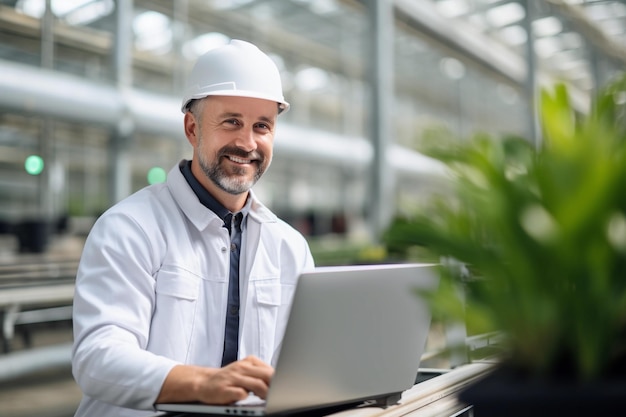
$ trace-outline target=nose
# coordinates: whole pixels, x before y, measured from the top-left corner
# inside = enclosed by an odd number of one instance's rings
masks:
[[[251,152],[257,149],[257,144],[256,135],[252,127],[247,127],[240,130],[235,142],[235,145],[239,148],[244,150],[247,152]]]

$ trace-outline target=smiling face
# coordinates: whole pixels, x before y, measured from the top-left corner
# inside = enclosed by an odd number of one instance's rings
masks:
[[[206,98],[185,115],[185,132],[194,149],[192,168],[194,175],[208,191],[231,211],[237,211],[245,202],[248,190],[255,184],[269,166],[272,158],[275,124],[278,111],[276,103],[266,100],[242,97],[211,96]]]

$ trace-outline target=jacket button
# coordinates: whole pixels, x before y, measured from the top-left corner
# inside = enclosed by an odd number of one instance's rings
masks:
[[[229,250],[225,247],[222,247],[221,250],[222,253],[225,253]]]

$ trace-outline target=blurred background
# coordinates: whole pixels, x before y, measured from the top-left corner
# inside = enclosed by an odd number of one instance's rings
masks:
[[[586,112],[593,93],[626,68],[626,0],[55,0],[0,0],[0,316],[3,321],[0,360],[0,414],[10,416],[71,416],[80,397],[69,372],[73,279],[85,236],[98,215],[119,200],[149,184],[164,181],[166,172],[181,159],[192,155],[182,129],[181,96],[185,77],[198,55],[233,38],[252,41],[273,58],[281,70],[286,98],[293,107],[279,118],[273,165],[254,189],[263,202],[308,237],[318,265],[378,261],[386,255],[378,240],[394,215],[413,210],[428,199],[430,191],[446,185],[442,166],[419,153],[420,143],[432,133],[443,131],[461,141],[478,132],[520,136],[540,142],[534,104],[540,87],[565,82],[579,111]],[[432,350],[439,348],[444,336],[430,340]]]

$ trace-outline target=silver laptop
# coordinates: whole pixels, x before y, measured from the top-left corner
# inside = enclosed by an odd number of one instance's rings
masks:
[[[418,296],[416,290],[431,288],[437,285],[435,266],[423,264],[378,265],[335,267],[319,267],[300,276],[278,360],[266,401],[259,405],[249,401],[227,406],[216,406],[197,403],[159,404],[157,410],[175,412],[255,416],[290,413],[341,405],[367,403],[387,404],[398,400],[402,392],[413,386],[430,327],[431,316],[427,303]]]

